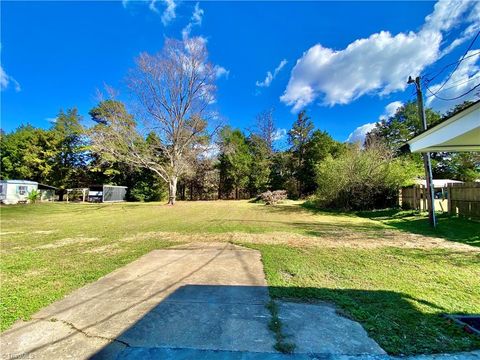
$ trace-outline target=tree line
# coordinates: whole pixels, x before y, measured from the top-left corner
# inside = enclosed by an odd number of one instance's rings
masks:
[[[86,129],[76,107],[60,112],[49,130],[23,124],[12,133],[0,133],[1,175],[4,179],[29,179],[64,189],[104,183],[128,186],[129,200],[150,201],[166,199],[173,205],[177,199],[192,200],[253,198],[268,190],[286,190],[290,198],[312,198],[319,206],[352,209],[384,207],[392,205],[399,187],[422,175],[420,155],[399,152],[400,146],[421,130],[415,103],[407,103],[393,116],[378,123],[368,135],[364,144],[349,144],[336,141],[326,132],[317,129],[305,110],[299,113],[287,133],[288,149],[277,149],[275,145],[278,134],[272,109],[259,113],[250,131],[215,124],[219,115],[210,109],[215,97],[216,67],[209,62],[204,42],[193,39],[181,40],[166,39],[164,48],[157,54],[141,54],[136,60],[136,66],[128,75],[127,84],[135,99],[130,108],[115,98],[115,91],[108,91],[108,99],[103,99],[88,113],[94,125]],[[480,163],[478,154],[459,154],[437,153],[433,155],[434,177],[469,181],[479,178]],[[427,108],[427,120],[430,127],[441,120],[441,115]]]

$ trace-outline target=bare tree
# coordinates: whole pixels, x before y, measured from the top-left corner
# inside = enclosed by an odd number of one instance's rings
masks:
[[[142,120],[142,127],[138,126],[131,116],[116,102],[112,109],[103,111],[108,119],[98,125],[92,135],[92,142],[95,149],[113,157],[117,160],[152,170],[169,185],[169,204],[175,204],[178,177],[187,170],[192,150],[196,147],[199,140],[205,136],[209,116],[208,107],[214,101],[216,71],[215,67],[209,63],[205,43],[199,38],[188,38],[183,41],[167,39],[161,52],[154,55],[143,53],[136,59],[136,68],[132,70],[128,78],[128,84],[138,102],[139,116]]]
[[[270,152],[273,152],[273,144],[276,139],[277,131],[274,120],[274,109],[272,108],[267,110],[263,111],[256,116],[256,121],[255,132],[260,138],[264,140],[267,145]]]

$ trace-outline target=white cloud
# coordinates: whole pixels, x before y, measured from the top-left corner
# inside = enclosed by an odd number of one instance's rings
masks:
[[[269,87],[278,74],[284,67],[287,63],[287,59],[283,59],[273,72],[273,75],[271,71],[268,71],[264,80],[260,82],[261,81],[256,81],[256,86],[259,87]]]
[[[148,4],[148,8],[153,12],[160,14],[160,11],[157,6],[157,2],[161,1],[166,7],[161,16],[161,20],[164,26],[167,26],[170,22],[176,18],[176,9],[177,5],[176,0],[145,0],[141,1],[132,1],[133,3],[137,3]],[[126,9],[131,0],[121,0],[122,7]]]
[[[11,76],[6,73],[2,66],[0,66],[0,90],[2,91],[6,90],[9,86],[11,84],[13,85],[14,89],[17,93],[21,91],[21,87],[19,83]]]
[[[283,129],[278,129],[274,132],[273,137],[273,141],[277,141],[281,140],[285,138],[287,134],[287,130],[282,128]]]
[[[375,128],[376,123],[368,123],[356,128],[348,137],[346,141],[352,143],[359,143],[363,145],[366,135],[369,132]]]
[[[218,64],[215,68],[216,74],[216,78],[218,79],[222,77],[226,77],[228,80],[228,78],[230,71],[221,66],[218,66]]]
[[[220,153],[220,147],[217,143],[212,143],[208,145],[199,145],[197,146],[201,153],[200,152],[200,157],[204,158],[205,159],[212,159],[217,157]]]
[[[349,135],[346,141],[352,143],[358,143],[363,144],[366,136],[370,131],[374,129],[377,123],[373,122],[374,123],[367,123],[363,125],[358,127],[351,133]],[[398,109],[404,105],[401,101],[395,101],[386,105],[383,114],[379,116],[379,121],[387,119],[395,115]]]
[[[462,23],[473,26],[472,22],[478,24],[474,16],[479,10],[479,3],[464,1],[449,0],[436,2],[433,13],[426,17],[423,27],[417,32],[410,32],[393,35],[386,30],[373,34],[367,38],[355,40],[342,50],[330,49],[317,44],[308,49],[297,62],[291,73],[291,77],[284,93],[280,100],[291,107],[294,112],[300,110],[318,98],[323,105],[347,104],[366,94],[383,96],[407,88],[406,80],[409,75],[417,75],[451,49],[443,48],[443,33]]]
[[[403,103],[400,101],[395,101],[386,105],[384,113],[381,116],[380,114],[379,120],[386,120],[391,117],[395,115],[398,109],[403,106]]]
[[[169,24],[172,20],[176,18],[176,12],[175,12],[177,4],[176,4],[175,0],[163,0],[166,6],[166,8],[162,14],[161,18],[162,22],[165,26]],[[152,0],[149,7],[153,10],[154,9],[156,9],[155,4],[156,0]]]
[[[200,8],[198,1],[195,5],[190,21],[182,30],[182,39],[183,37],[185,39],[189,37],[193,26],[201,26],[203,18],[204,12],[204,10]]]
[[[480,49],[474,49],[476,50],[471,50],[466,54],[465,59],[461,62],[456,70],[441,89],[441,87],[447,78],[442,79],[439,83],[429,86],[430,91],[425,92],[426,100],[426,105],[438,111],[443,113],[453,108],[454,106],[467,100],[471,100],[480,98],[480,89],[477,89],[467,95],[455,100],[442,100],[431,94],[433,93],[444,99],[451,99],[460,96],[465,93],[476,85],[480,83]]]

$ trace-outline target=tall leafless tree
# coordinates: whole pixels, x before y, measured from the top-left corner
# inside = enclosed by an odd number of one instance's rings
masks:
[[[137,101],[138,114],[142,127],[138,126],[131,116],[122,111],[105,111],[111,118],[98,126],[92,137],[92,141],[96,149],[112,156],[118,161],[122,161],[152,170],[169,185],[169,204],[175,204],[178,177],[186,171],[192,151],[196,149],[198,141],[206,134],[207,124],[211,116],[208,110],[210,104],[214,101],[216,69],[209,61],[205,43],[201,38],[187,38],[182,41],[167,39],[161,52],[154,55],[143,53],[136,59],[136,67],[128,75],[128,84]]]
[[[274,109],[272,108],[267,110],[260,112],[256,117],[255,133],[262,139],[264,140],[267,145],[271,154],[273,151],[273,144],[276,139],[277,133],[277,129],[275,125],[274,116]]]

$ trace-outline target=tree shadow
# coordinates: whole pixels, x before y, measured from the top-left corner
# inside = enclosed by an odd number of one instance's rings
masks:
[[[438,223],[436,228],[432,228],[429,223],[427,215],[414,211],[405,211],[398,209],[390,209],[386,210],[363,212],[357,212],[358,216],[380,221],[387,225],[403,232],[411,233],[428,236],[442,238],[449,241],[458,242],[473,246],[480,246],[480,222],[446,214],[437,214],[437,219]]]
[[[271,336],[267,330],[269,314],[265,310],[266,300],[263,296],[267,288],[258,286],[206,285],[184,285],[159,303],[137,321],[116,337],[116,341],[99,350],[91,359],[112,359],[111,354],[119,352],[118,341],[124,344],[135,358],[140,354],[151,353],[137,348],[163,348],[273,352]],[[335,304],[339,315],[361,323],[369,336],[390,354],[410,354],[476,350],[480,344],[480,339],[464,331],[443,316],[447,311],[433,303],[398,292],[383,290],[334,289],[309,287],[270,287],[269,292],[272,297],[280,300],[313,303],[320,301]],[[325,333],[336,330],[337,345],[343,341],[346,347],[353,334],[349,334],[348,329],[338,328],[337,324],[320,324],[325,327]],[[429,307],[433,312],[419,311],[420,306]],[[313,320],[305,318],[305,325]],[[157,355],[165,353],[158,351]]]
[[[389,227],[403,232],[441,238],[449,241],[458,242],[473,246],[480,246],[480,222],[442,213],[437,214],[438,225],[435,229],[430,226],[427,215],[414,210],[388,209],[367,211],[345,212],[334,210],[318,209],[308,201],[300,204],[292,204],[267,207],[266,211],[274,213],[290,213],[307,212],[311,214],[320,215],[363,218],[378,221],[378,225],[372,224],[359,224],[339,223],[334,226],[353,230],[366,231],[385,230]],[[325,229],[326,225],[318,224],[316,230],[314,222],[306,225],[310,234],[315,235],[322,236],[322,225]],[[384,236],[380,232],[379,236]]]

